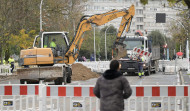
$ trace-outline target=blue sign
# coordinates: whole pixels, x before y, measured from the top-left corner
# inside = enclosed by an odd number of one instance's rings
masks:
[[[169,60],[169,48],[167,48],[167,60]]]

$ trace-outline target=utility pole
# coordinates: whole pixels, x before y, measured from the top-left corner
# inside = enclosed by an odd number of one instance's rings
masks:
[[[108,29],[110,26],[110,25],[106,28],[105,33],[105,59],[107,62],[107,52],[106,39],[106,33]]]
[[[94,61],[96,61],[96,54],[95,41],[95,26],[94,28]]]
[[[43,0],[41,0],[40,9],[40,33],[42,30],[42,8]]]
[[[189,42],[187,37],[186,51],[186,55],[188,62],[188,67],[187,68],[189,72]]]

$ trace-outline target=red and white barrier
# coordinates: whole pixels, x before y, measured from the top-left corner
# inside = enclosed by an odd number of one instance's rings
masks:
[[[168,97],[170,96],[175,97],[173,96],[188,97],[190,95],[190,91],[188,90],[188,86],[132,86],[132,90],[133,90],[132,96],[139,97]],[[46,89],[46,96],[57,96],[74,97],[94,97],[93,90],[93,86],[47,86]]]
[[[18,96],[19,95],[27,95],[25,96],[30,95],[38,95],[39,93],[39,86],[37,85],[2,85],[4,86],[0,86],[0,95],[6,95],[4,96],[9,95],[13,95],[11,96],[16,95]]]
[[[71,97],[94,97],[93,91],[93,87],[79,86],[47,86],[45,90],[46,90],[46,96],[56,96]]]
[[[94,96],[93,91],[94,86],[80,85],[46,85],[42,84],[36,85],[26,85],[28,84],[20,85],[13,85],[7,84],[9,85],[0,85],[0,100],[2,104],[0,104],[0,110],[28,110],[30,109],[36,111],[36,110],[41,111],[69,111],[73,110],[92,111],[99,111],[99,99]],[[184,85],[173,85],[169,86],[163,85],[162,86],[158,85],[153,86],[149,85],[141,85],[143,86],[131,85],[133,91],[132,95],[129,99],[125,100],[125,108],[128,111],[141,111],[154,110],[161,109],[159,110],[178,111],[190,111],[190,105],[188,104],[190,101],[190,86]],[[11,102],[13,104],[7,104]],[[171,107],[172,104],[175,107]]]
[[[171,97],[169,96],[176,97],[188,97],[190,93],[189,89],[188,91],[188,86],[134,86],[133,87],[132,86],[133,92],[132,96],[141,97]]]
[[[23,85],[17,84],[13,85],[11,84],[8,84],[4,85],[0,85],[0,110],[3,111],[27,111],[34,111],[39,110],[39,107],[42,102],[40,101],[39,100],[39,85],[29,85],[27,84]]]
[[[144,55],[145,56],[150,58],[152,55],[152,54],[146,51],[144,51],[141,49],[136,47],[133,49],[133,53],[134,52],[139,55],[140,54]]]

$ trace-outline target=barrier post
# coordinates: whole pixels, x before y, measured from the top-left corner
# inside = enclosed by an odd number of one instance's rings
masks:
[[[39,88],[39,111],[46,111],[46,89],[45,85],[42,84],[42,81],[40,81]]]
[[[187,103],[188,107],[188,111],[190,111],[190,85],[188,88],[188,105]]]

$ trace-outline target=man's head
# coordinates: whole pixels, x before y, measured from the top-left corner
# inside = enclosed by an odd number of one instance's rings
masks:
[[[121,66],[121,64],[116,60],[112,60],[110,64],[110,70],[119,70]]]
[[[55,42],[57,40],[55,39],[51,40]]]

